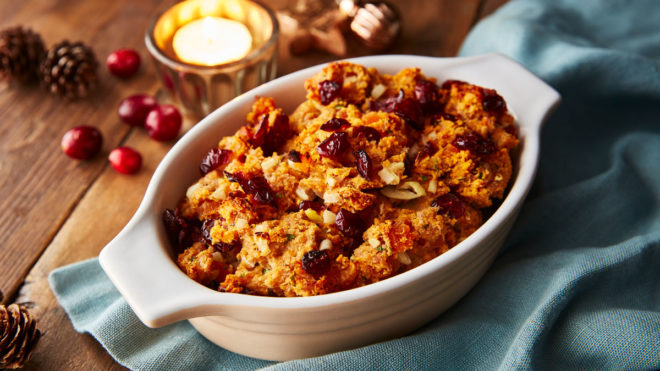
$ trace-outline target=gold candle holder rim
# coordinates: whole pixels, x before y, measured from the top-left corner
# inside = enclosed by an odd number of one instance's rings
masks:
[[[230,69],[234,67],[240,67],[252,61],[257,59],[277,42],[279,35],[279,25],[274,11],[260,1],[254,0],[243,0],[243,1],[255,4],[266,12],[271,21],[272,27],[272,31],[270,37],[259,47],[252,50],[245,56],[237,60],[210,66],[200,65],[189,63],[174,59],[165,54],[162,49],[158,46],[154,37],[154,30],[157,23],[165,13],[178,4],[178,3],[158,13],[152,20],[149,25],[145,34],[145,43],[147,48],[151,55],[157,58],[162,63],[175,70],[185,70],[193,68],[198,72],[203,73],[213,73],[221,69]]]

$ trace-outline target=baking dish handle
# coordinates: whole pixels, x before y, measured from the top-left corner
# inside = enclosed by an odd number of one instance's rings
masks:
[[[203,315],[209,311],[222,315],[224,305],[218,299],[217,293],[189,279],[175,264],[168,251],[164,251],[167,244],[164,240],[164,233],[154,233],[162,230],[159,217],[142,213],[138,212],[122,231],[102,250],[99,256],[100,264],[110,279],[126,300],[141,321],[149,327],[159,327],[178,321]]]

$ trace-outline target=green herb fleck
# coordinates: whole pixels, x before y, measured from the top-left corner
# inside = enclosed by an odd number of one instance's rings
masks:
[[[191,262],[195,261],[195,256],[190,256],[189,259],[190,263]]]
[[[478,178],[481,179],[482,179],[483,175],[480,171],[478,174]]]
[[[296,283],[296,274],[297,273],[293,272],[290,278],[293,284],[295,285]]]
[[[381,252],[384,250],[382,246],[383,245],[379,245],[377,248],[378,251]]]
[[[422,181],[427,181],[428,179],[428,177],[424,175],[421,176]]]
[[[283,198],[283,194],[279,193],[278,192],[275,196],[277,197],[275,198],[281,198],[279,199]]]
[[[260,273],[264,274],[268,272],[270,270],[266,268],[262,268],[262,272]]]
[[[428,224],[426,224],[422,227],[426,230],[428,229],[430,225]]]
[[[288,241],[290,241],[296,238],[297,237],[293,234],[287,234],[286,236]]]
[[[337,106],[336,104],[334,108],[336,109],[343,108],[346,106],[340,104],[337,104]]]

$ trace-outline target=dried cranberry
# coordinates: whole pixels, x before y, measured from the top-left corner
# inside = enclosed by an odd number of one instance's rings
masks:
[[[230,155],[233,154],[231,150],[220,149],[218,148],[213,148],[208,152],[202,160],[200,164],[200,171],[202,175],[205,175],[211,171],[216,169],[225,164],[228,163]]]
[[[224,171],[225,175],[229,181],[238,183],[246,194],[253,196],[254,200],[262,204],[265,204],[273,207],[277,207],[274,192],[264,177],[259,176],[247,179],[242,172],[232,173],[234,174]]]
[[[180,215],[179,209],[167,209],[163,212],[162,217],[163,223],[170,242],[177,252],[186,247],[190,246],[193,242],[200,241],[202,238],[199,228],[198,222],[189,220],[187,220]]]
[[[459,197],[452,193],[448,193],[438,197],[432,201],[431,206],[434,207],[438,207],[438,214],[445,214],[452,218],[458,218],[464,215],[465,211],[465,204]]]
[[[330,257],[326,251],[316,250],[312,250],[305,253],[302,258],[302,267],[304,271],[318,279],[319,277],[328,272],[331,266],[331,261]]]
[[[397,96],[389,97],[383,100],[375,102],[371,101],[370,108],[372,110],[377,110],[394,113],[403,119],[416,130],[423,130],[424,114],[421,106],[419,102],[411,98],[405,98],[403,90],[400,90]]]
[[[249,179],[247,183],[247,191],[244,187],[244,191],[249,194],[252,194],[255,200],[260,203],[269,205],[273,207],[277,207],[275,199],[275,194],[267,181],[264,177],[259,176]]]
[[[296,163],[300,163],[301,161],[301,156],[299,152],[295,150],[290,150],[287,156],[287,158],[291,161]]]
[[[362,136],[369,141],[376,141],[380,140],[381,136],[379,132],[375,129],[371,127],[365,126],[357,126],[353,128],[353,136],[357,138],[358,138]]]
[[[458,120],[456,116],[452,114],[444,112],[443,112],[439,115],[446,120],[450,121],[455,122]]]
[[[221,242],[213,243],[211,235],[211,230],[215,224],[216,221],[213,219],[206,219],[203,223],[201,228],[202,232],[202,236],[207,245],[212,246],[216,250],[222,253],[230,251],[234,247],[238,244],[238,240],[231,243],[227,243]]]
[[[435,114],[441,110],[441,106],[439,102],[438,88],[437,85],[430,81],[421,79],[416,81],[414,88],[414,93],[417,100],[421,105],[424,114]]]
[[[416,157],[416,161],[420,161],[423,159],[427,157],[433,156],[438,150],[438,148],[431,142],[427,142],[424,146],[418,153]]]
[[[321,212],[324,208],[325,206],[320,198],[316,198],[315,200],[304,200],[300,202],[298,206],[298,210],[312,209],[317,212]]]
[[[354,151],[354,156],[356,160],[356,166],[359,174],[365,179],[370,180],[373,168],[371,160],[366,151],[362,150]]]
[[[503,130],[509,134],[515,137],[518,137],[518,132],[517,128],[513,125],[509,125],[505,127],[504,128]]]
[[[332,118],[322,125],[321,125],[320,129],[325,131],[332,132],[341,130],[347,128],[351,126],[349,122],[346,120],[342,118]]]
[[[276,151],[291,137],[293,133],[290,129],[289,124],[289,120],[288,115],[278,114],[273,121],[273,125],[269,127],[269,114],[264,114],[260,119],[258,124],[256,125],[250,141],[255,147],[261,147],[265,156],[269,156]]]
[[[488,139],[482,137],[474,132],[471,132],[466,134],[458,135],[455,138],[452,142],[453,146],[461,150],[468,150],[472,153],[478,155],[487,155],[491,154],[495,152],[496,148],[493,142]]]
[[[350,150],[350,145],[348,141],[348,134],[344,132],[335,132],[317,146],[316,149],[320,156],[332,159],[338,161],[341,159],[346,152]]]
[[[503,114],[507,110],[506,104],[503,98],[494,90],[484,89],[483,91],[482,106],[484,110],[499,115]]]
[[[328,104],[338,97],[341,91],[342,87],[340,83],[333,81],[329,80],[325,80],[319,83],[319,90],[320,100],[323,105],[327,105]]]
[[[258,124],[255,127],[250,142],[256,147],[260,147],[264,144],[266,139],[266,135],[268,131],[268,123],[269,115],[265,113],[260,119]]]
[[[357,213],[352,213],[342,208],[336,215],[335,223],[338,229],[345,234],[351,236],[355,237],[359,236],[363,233],[366,228],[365,220]]]
[[[269,129],[265,142],[262,148],[265,156],[269,156],[283,146],[288,139],[293,135],[293,133],[289,125],[289,116],[282,114],[278,114],[275,118],[272,125]]]

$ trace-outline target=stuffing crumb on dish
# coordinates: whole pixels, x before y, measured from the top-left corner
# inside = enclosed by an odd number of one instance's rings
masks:
[[[502,198],[512,173],[510,151],[518,145],[517,129],[502,97],[495,91],[452,79],[439,85],[416,68],[407,68],[394,75],[379,74],[377,70],[346,62],[335,62],[305,82],[307,98],[293,113],[282,112],[273,98],[258,97],[246,118],[246,124],[232,136],[226,137],[201,160],[200,169],[203,176],[189,188],[177,208],[163,213],[165,227],[178,255],[177,263],[186,274],[197,282],[219,291],[272,296],[304,296],[324,294],[362,286],[388,278],[418,266],[445,252],[470,235],[482,224],[482,210]]]

